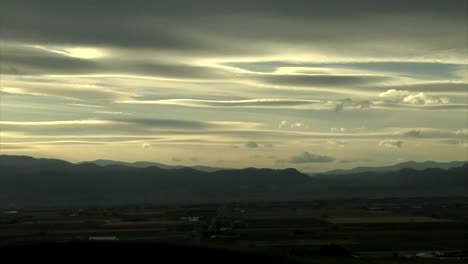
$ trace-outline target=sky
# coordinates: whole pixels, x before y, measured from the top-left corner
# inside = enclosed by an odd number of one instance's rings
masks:
[[[371,1],[304,0],[232,1],[213,0],[183,1],[46,1],[0,0],[0,153],[64,159],[74,162],[98,159],[130,161],[144,160],[175,164],[238,168],[247,167],[294,168],[308,172],[363,166],[381,166],[407,161],[441,161],[468,160],[468,9],[466,0],[422,1],[393,0]]]

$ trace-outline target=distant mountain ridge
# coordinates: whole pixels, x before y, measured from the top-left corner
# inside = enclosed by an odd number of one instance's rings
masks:
[[[159,203],[163,204],[174,203],[217,203],[231,201],[281,201],[346,198],[404,197],[427,196],[467,196],[468,184],[468,162],[460,167],[445,169],[434,168],[421,170],[406,169],[388,172],[367,172],[338,175],[321,174],[311,177],[292,168],[279,170],[264,168],[229,169],[212,172],[204,172],[188,167],[177,169],[164,169],[154,166],[139,168],[116,164],[101,166],[94,163],[83,163],[75,164],[60,160],[48,159],[37,159],[33,157],[0,155],[0,208],[10,204],[23,205],[63,205],[78,204],[85,205]]]
[[[216,167],[196,165],[195,166],[173,165],[169,165],[161,163],[155,162],[142,161],[130,162],[117,161],[111,160],[97,159],[99,160],[80,162],[81,163],[92,163],[96,164],[100,166],[119,165],[122,165],[130,167],[143,168],[155,166],[164,169],[180,169],[185,167],[189,167],[198,170],[208,172],[212,172],[222,170],[226,170],[227,168]]]
[[[329,171],[322,173],[310,173],[311,175],[320,174],[336,175],[343,174],[349,174],[367,172],[384,172],[397,171],[403,169],[408,169],[421,170],[433,168],[446,169],[454,168],[463,166],[466,163],[468,163],[468,161],[461,161],[443,162],[425,161],[423,162],[410,161],[406,162],[400,163],[394,165],[377,167],[358,167],[350,169],[340,169]]]
[[[349,174],[367,172],[385,172],[396,171],[407,168],[417,170],[422,170],[432,168],[446,169],[460,167],[465,163],[468,163],[468,161],[437,162],[433,161],[415,162],[417,161],[407,161],[409,162],[404,162],[393,165],[377,167],[364,166],[362,167],[357,167],[350,169],[339,169],[318,173],[305,173],[311,175],[327,174],[328,175]],[[121,165],[138,168],[144,168],[153,166],[165,169],[179,169],[187,167],[206,172],[213,172],[223,170],[230,170],[230,168],[216,167],[197,165],[193,166],[179,165],[171,165],[155,162],[143,161],[129,162],[101,159],[81,162],[79,163],[93,163],[100,166]]]

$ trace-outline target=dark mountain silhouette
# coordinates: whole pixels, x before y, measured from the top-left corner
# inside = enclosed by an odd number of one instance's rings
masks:
[[[252,168],[223,170],[212,172],[205,172],[186,167],[168,170],[154,166],[143,168],[137,168],[117,164],[102,166],[91,163],[74,164],[59,160],[39,159],[22,156],[11,156],[1,155],[0,160],[0,207],[10,204],[23,205],[115,204],[158,203],[207,203],[231,201],[275,201],[362,197],[450,196],[465,195],[468,188],[468,164],[456,168],[419,170],[405,169],[393,172],[381,173],[368,172],[343,175],[319,175],[311,177],[294,169],[277,170]]]
[[[128,162],[110,160],[98,159],[98,160],[82,162],[83,163],[92,163],[96,164],[100,166],[117,165],[123,165],[131,167],[142,168],[144,168],[154,166],[164,169],[180,169],[185,167],[189,167],[198,170],[208,172],[212,172],[220,170],[224,170],[227,168],[214,167],[197,165],[193,166],[173,165],[169,165],[161,163],[156,162],[140,161],[132,162],[134,163]]]
[[[443,162],[425,161],[423,162],[409,161],[407,162],[400,163],[393,165],[389,166],[375,167],[358,167],[351,169],[340,169],[324,172],[324,174],[334,174],[332,175],[345,174],[357,173],[368,172],[385,172],[396,171],[407,168],[417,170],[423,170],[431,168],[447,169],[464,166],[462,165],[468,161],[461,161]],[[316,173],[311,173],[311,175],[318,174]]]

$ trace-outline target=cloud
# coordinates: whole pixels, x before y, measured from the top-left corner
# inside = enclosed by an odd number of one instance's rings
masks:
[[[404,135],[412,137],[418,137],[416,138],[422,137],[422,134],[420,130],[411,130],[407,132],[402,133],[404,134]]]
[[[438,93],[449,94],[465,94],[468,84],[466,81],[452,80],[443,80],[431,81],[423,80],[419,80],[412,83],[404,83],[396,85],[394,89],[387,90],[387,92],[392,90],[398,92],[403,92],[408,94],[412,92]],[[390,87],[394,85],[387,85],[384,87]]]
[[[2,141],[26,143],[32,141],[86,141],[119,144],[142,155],[171,153],[170,157],[187,155],[174,152],[200,153],[202,160],[232,159],[228,163],[241,166],[253,152],[271,152],[276,158],[258,160],[272,162],[300,152],[309,144],[332,151],[325,154],[335,157],[346,149],[346,155],[356,154],[355,160],[379,151],[379,140],[414,141],[422,148],[413,151],[415,159],[445,156],[444,152],[433,149],[435,143],[444,140],[462,141],[466,134],[453,131],[466,121],[466,97],[466,4],[462,1],[343,1],[339,0],[321,1],[297,0],[292,4],[277,0],[233,1],[200,0],[195,4],[178,1],[161,1],[139,0],[137,4],[116,0],[112,4],[97,2],[91,5],[77,1],[2,0],[0,4],[2,16],[2,110],[9,121],[1,123]],[[38,151],[74,159],[80,153],[41,145]],[[174,144],[173,151],[137,151],[143,143],[155,145]],[[118,155],[114,149],[95,146],[103,149],[102,154]],[[224,149],[233,151],[226,157],[212,157]],[[351,127],[365,125],[371,129],[359,132]],[[352,142],[353,148],[340,149],[346,142]],[[254,142],[256,147],[249,150],[245,142]]]
[[[333,145],[341,147],[345,147],[345,144],[346,146],[349,142],[345,140],[328,140],[327,143]]]
[[[306,126],[302,123],[300,122],[297,122],[293,123],[289,126],[294,129],[295,128],[303,128]]]
[[[279,129],[281,129],[287,125],[287,121],[283,120],[283,122],[282,120],[278,126]]]
[[[234,100],[211,100],[189,99],[175,99],[153,100],[128,100],[120,101],[117,103],[132,104],[149,104],[172,105],[184,106],[199,107],[274,107],[272,108],[281,107],[288,107],[304,105],[308,105],[323,104],[325,101],[318,100],[296,99],[256,99]]]
[[[260,146],[255,142],[248,142],[244,145],[248,148],[257,148]]]
[[[185,57],[244,58],[279,54],[290,59],[323,60],[342,61],[404,60],[457,61],[465,64],[463,57],[465,45],[464,35],[458,33],[466,28],[463,1],[427,2],[410,4],[401,0],[377,5],[370,1],[348,4],[341,1],[299,1],[293,6],[277,1],[264,1],[232,3],[205,0],[186,8],[180,8],[180,3],[155,3],[151,1],[139,1],[138,5],[128,6],[122,0],[113,4],[112,11],[106,4],[67,4],[50,0],[46,11],[33,1],[23,1],[3,0],[0,7],[3,12],[5,29],[2,33],[2,40],[13,42],[49,44],[54,48],[69,45],[94,49],[98,46],[124,50],[151,49],[159,51],[159,55],[174,54]],[[76,17],[76,13],[88,15]],[[375,43],[369,43],[369,39],[374,39]]]
[[[452,139],[448,139],[450,140],[446,140],[438,141],[445,144],[447,144],[456,145],[462,148],[468,148],[468,139],[460,140]]]
[[[152,148],[150,144],[148,143],[143,143],[142,146],[143,149],[151,149]]]
[[[223,108],[258,108],[281,109],[313,110],[328,110],[341,111],[345,109],[362,109],[369,108],[373,103],[369,101],[364,101],[354,102],[350,99],[332,101],[328,100],[310,99],[279,99],[266,98],[262,99],[227,100],[212,100],[190,99],[173,99],[151,100],[125,100],[117,101],[117,103],[125,104],[146,105],[170,105],[190,107],[200,107]],[[279,128],[283,127],[287,124],[286,120],[284,124],[279,123]]]
[[[283,167],[284,166],[288,163],[288,161],[284,159],[277,159],[276,161],[275,159],[274,165]]]
[[[107,88],[89,85],[46,83],[21,83],[16,87],[12,87],[5,83],[0,91],[10,94],[28,95],[39,96],[47,96],[60,97],[68,99],[87,101],[105,101],[124,100],[132,95],[128,93],[118,92]]]
[[[390,89],[385,92],[380,93],[379,96],[380,97],[388,98],[393,99],[399,99],[403,98],[411,93],[408,91],[402,90]]]
[[[379,146],[390,148],[400,148],[402,147],[404,142],[403,141],[395,140],[383,140],[379,142]]]
[[[373,160],[369,159],[358,159],[354,160],[339,160],[339,163],[345,163],[343,164],[354,163],[366,162],[370,162]]]
[[[442,97],[436,98],[428,96],[423,92],[415,94],[411,94],[409,91],[403,90],[390,89],[385,92],[379,94],[379,98],[380,97],[396,102],[399,102],[407,104],[416,105],[444,105],[449,104],[450,100],[448,98]]]
[[[96,111],[94,112],[98,114],[113,115],[133,115],[130,113],[123,112],[117,111]]]
[[[0,143],[0,151],[17,150],[23,150],[34,149],[35,147],[31,144],[25,145],[27,144],[6,144],[2,143],[1,145]]]
[[[104,108],[104,106],[98,105],[83,104],[77,103],[69,103],[68,105],[79,107],[88,108]]]
[[[454,133],[456,133],[456,135],[468,136],[468,129],[461,129],[459,130],[458,130]]]
[[[183,159],[178,158],[176,157],[172,157],[171,161],[172,160],[174,162],[183,162]]]
[[[441,97],[442,98],[434,98],[427,96],[422,92],[421,93],[412,95],[409,95],[403,98],[403,102],[411,104],[423,105],[438,104],[447,104],[449,103],[449,99]]]
[[[250,137],[261,125],[257,123],[241,122],[212,121],[207,122],[184,120],[160,119],[130,118],[117,118],[104,120],[100,119],[80,120],[35,121],[0,121],[2,132],[16,132],[22,135],[35,136],[47,136],[54,137],[58,136],[79,137],[106,136],[113,140],[120,140],[120,136],[147,137],[165,136],[166,137],[172,136],[193,135],[200,137],[212,135],[223,135],[236,134]]]
[[[308,152],[304,152],[296,156],[293,156],[288,162],[298,164],[303,163],[327,163],[335,161],[336,159],[332,157],[319,155],[316,154],[312,154]]]
[[[347,131],[346,129],[342,127],[340,128],[332,127],[331,129],[330,127],[330,132],[335,133],[342,133]]]
[[[126,119],[122,118],[120,119],[115,119],[112,121],[119,123],[126,123],[130,124],[139,125],[143,127],[163,128],[182,129],[203,129],[221,127],[216,124],[211,123],[207,122],[203,122],[186,120],[161,119],[139,118],[130,118]]]
[[[368,101],[358,101],[354,102],[349,98],[342,100],[334,100],[312,99],[262,98],[260,99],[228,100],[212,100],[190,99],[172,99],[150,100],[121,100],[116,102],[122,104],[147,105],[170,105],[190,107],[221,108],[259,108],[282,109],[313,110],[328,110],[341,111],[345,109],[364,109],[372,107],[372,102]],[[289,122],[285,121],[279,124],[279,128],[283,127]]]
[[[279,75],[271,74],[266,75],[258,75],[256,80],[272,85],[277,85],[289,87],[348,87],[353,86],[374,84],[390,80],[393,77],[387,76],[366,74],[368,75],[349,74],[345,75],[331,74],[277,74]]]
[[[408,110],[417,111],[424,110],[430,111],[437,110],[463,111],[467,109],[468,105],[463,103],[453,104],[448,103],[444,104],[431,104],[438,101],[433,100],[428,104],[415,104],[392,101],[376,101],[372,102],[372,109],[399,110],[403,111]],[[443,103],[448,102],[445,100],[440,100],[439,102]]]

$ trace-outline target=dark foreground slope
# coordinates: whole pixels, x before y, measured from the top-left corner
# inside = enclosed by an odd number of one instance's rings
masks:
[[[0,206],[9,204],[28,205],[95,204],[138,203],[148,202],[155,203],[202,203],[232,201],[270,201],[360,197],[407,196],[446,196],[465,195],[468,188],[468,165],[447,170],[439,169],[414,170],[404,169],[396,172],[380,173],[366,173],[343,175],[322,175],[310,177],[294,169],[277,170],[252,168],[211,172],[204,172],[188,168],[167,170],[156,167],[138,168],[119,165],[101,166],[92,163],[74,164],[59,160],[38,159],[22,156],[10,156],[2,155],[0,159]]]

